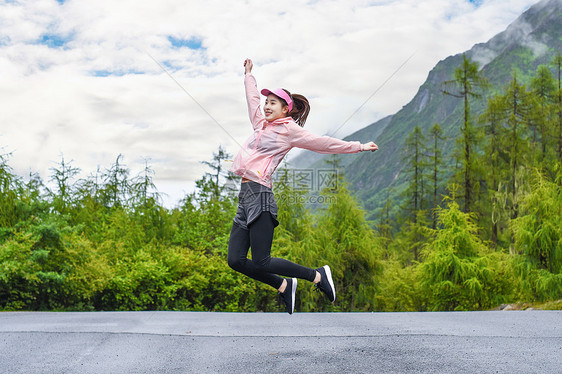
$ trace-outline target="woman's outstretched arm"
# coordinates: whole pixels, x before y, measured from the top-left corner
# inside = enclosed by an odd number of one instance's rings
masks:
[[[294,147],[306,149],[314,151],[318,153],[331,154],[357,153],[363,151],[375,151],[379,148],[374,142],[370,142],[363,144],[357,141],[346,141],[326,136],[318,136],[302,128],[294,123],[288,123],[287,126],[289,128],[290,138],[290,143],[291,147]]]
[[[260,128],[265,118],[261,109],[260,98],[255,77],[251,73],[253,66],[252,60],[247,58],[244,62],[245,74],[244,82],[248,109],[249,118],[253,126],[254,130]]]

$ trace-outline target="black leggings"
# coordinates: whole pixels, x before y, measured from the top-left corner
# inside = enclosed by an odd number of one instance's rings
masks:
[[[304,279],[313,282],[316,274],[315,270],[294,263],[284,259],[274,258],[270,256],[274,230],[274,222],[270,212],[265,211],[261,213],[257,219],[248,226],[248,230],[243,229],[239,224],[233,223],[229,241],[228,254],[228,263],[231,268],[252,278],[267,284],[277,289],[281,286],[283,279],[279,275]],[[247,259],[248,251],[251,246],[252,259]]]

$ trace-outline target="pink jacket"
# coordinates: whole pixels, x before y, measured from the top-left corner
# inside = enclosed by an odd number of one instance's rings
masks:
[[[244,81],[250,121],[255,131],[246,141],[234,160],[231,169],[233,173],[271,188],[272,187],[271,176],[286,154],[294,147],[307,149],[320,153],[332,154],[351,153],[357,153],[361,151],[361,144],[357,141],[348,142],[327,136],[317,136],[300,127],[291,117],[285,117],[268,123],[260,107],[260,98],[257,87],[256,81],[252,74],[247,73]]]

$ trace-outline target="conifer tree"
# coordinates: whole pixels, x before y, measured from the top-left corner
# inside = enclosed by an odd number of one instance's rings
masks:
[[[457,203],[451,200],[446,208],[439,208],[439,230],[434,231],[432,237],[424,248],[422,254],[423,260],[417,269],[420,279],[420,291],[426,295],[428,309],[433,311],[442,310],[476,310],[493,306],[501,302],[507,291],[496,269],[497,261],[477,235],[478,229],[473,214],[461,212]]]
[[[538,171],[534,173],[531,191],[523,197],[521,205],[521,216],[511,222],[515,232],[515,245],[521,252],[526,254],[529,260],[540,269],[544,269],[555,274],[562,274],[562,225],[562,185],[550,180]],[[558,178],[562,178],[562,172],[558,171]]]
[[[149,206],[154,202],[158,202],[160,195],[157,191],[153,179],[155,172],[152,168],[147,160],[145,160],[145,164],[143,169],[139,175],[132,179],[131,184],[131,197],[132,203],[135,208],[141,208]]]
[[[474,152],[476,133],[471,121],[469,99],[482,97],[482,91],[488,87],[488,82],[479,71],[479,66],[477,62],[473,62],[463,54],[462,65],[454,70],[454,80],[443,82],[442,92],[447,95],[463,99],[464,108],[463,113],[463,120],[460,132],[460,143],[462,147],[462,174],[464,194],[464,212],[470,212],[474,193],[475,173]],[[455,87],[458,90],[454,91]]]
[[[377,231],[385,249],[388,250],[388,245],[392,238],[392,232],[391,234],[392,227],[390,223],[390,214],[391,204],[390,193],[390,189],[387,189],[386,195],[386,201],[384,205],[381,209],[379,215],[379,222],[376,227]]]
[[[148,160],[145,160],[145,165],[142,171],[136,177],[132,179],[130,188],[131,194],[130,200],[132,209],[136,219],[140,224],[146,235],[147,240],[151,240],[157,238],[164,241],[170,228],[166,218],[168,213],[160,204],[161,196],[156,187],[153,181],[154,171],[149,164]]]
[[[114,162],[109,169],[108,168],[102,176],[103,180],[103,187],[101,192],[104,205],[108,207],[125,207],[128,199],[130,186],[129,177],[130,170],[122,163],[123,155],[119,154]]]
[[[441,158],[442,154],[441,149],[441,142],[444,138],[443,135],[443,131],[441,127],[438,123],[435,123],[433,127],[430,130],[430,134],[432,141],[432,147],[431,152],[430,161],[432,168],[433,199],[432,204],[432,228],[436,230],[437,216],[436,210],[438,205],[437,198],[438,191],[439,187],[439,178],[441,163]]]
[[[220,144],[217,153],[213,153],[213,157],[211,161],[202,161],[202,163],[210,167],[213,172],[211,173],[206,173],[206,176],[210,178],[210,182],[208,187],[210,188],[211,197],[218,199],[223,191],[224,187],[221,181],[221,177],[224,177],[226,173],[223,169],[224,167],[223,162],[232,157]]]
[[[406,163],[407,167],[406,171],[411,175],[410,183],[405,192],[407,201],[406,205],[407,217],[403,233],[408,236],[411,249],[414,257],[414,261],[418,260],[419,251],[423,238],[418,227],[420,224],[425,226],[425,218],[423,223],[418,221],[424,215],[423,208],[423,201],[425,173],[428,166],[426,155],[425,137],[422,133],[420,128],[416,125],[405,141],[405,149],[403,161]]]
[[[51,193],[53,197],[53,202],[55,210],[62,214],[68,213],[68,209],[72,203],[73,197],[72,185],[71,182],[74,177],[80,173],[80,169],[71,165],[72,161],[68,162],[65,162],[64,157],[61,157],[60,168],[52,168],[50,169],[53,173],[50,180],[55,183],[57,189],[56,193]]]
[[[510,222],[514,232],[514,245],[517,253],[522,254],[514,258],[514,265],[515,273],[521,286],[519,291],[526,300],[559,300],[562,296],[562,227],[560,223],[562,219],[562,173],[559,167],[555,181],[536,170],[531,179],[531,188],[521,201],[520,216]]]
[[[536,113],[533,113],[533,119],[540,135],[540,140],[541,146],[539,154],[540,156],[538,160],[542,162],[547,155],[547,149],[551,136],[550,126],[551,118],[551,109],[553,106],[556,89],[556,84],[553,76],[548,67],[544,65],[540,65],[537,69],[535,76],[531,79],[531,89],[537,102],[534,106],[536,109]],[[533,143],[535,143],[536,135],[533,130]]]
[[[497,196],[500,180],[499,174],[501,153],[500,138],[502,133],[501,128],[503,122],[505,118],[505,107],[503,98],[499,96],[493,96],[488,101],[488,105],[484,112],[480,117],[481,121],[485,123],[484,128],[487,141],[484,148],[484,161],[489,166],[485,175],[486,183],[490,199],[485,201],[491,205],[491,210],[488,215],[491,222],[491,239],[494,244],[498,241],[498,227],[499,217]]]
[[[513,76],[506,90],[504,97],[505,109],[506,109],[507,133],[504,140],[509,164],[508,175],[508,190],[511,197],[511,202],[510,206],[511,210],[510,218],[513,219],[517,217],[517,200],[516,202],[517,189],[516,182],[518,169],[523,166],[528,158],[528,144],[526,140],[525,132],[531,110],[531,105],[525,85],[519,83],[515,70]]]
[[[17,222],[16,206],[17,194],[14,188],[15,177],[12,173],[12,169],[7,162],[10,154],[0,154],[0,228],[7,228],[16,224]]]
[[[556,114],[557,112],[558,120],[557,129],[555,137],[557,141],[558,145],[558,158],[559,162],[562,162],[562,53],[558,52],[553,61],[558,80],[557,101]]]
[[[423,189],[424,173],[427,167],[427,163],[425,155],[426,150],[425,145],[425,137],[422,133],[420,127],[416,125],[405,141],[403,161],[406,163],[407,167],[406,171],[411,175],[411,181],[406,192],[408,201],[407,208],[410,211],[414,221],[417,212],[423,208]]]

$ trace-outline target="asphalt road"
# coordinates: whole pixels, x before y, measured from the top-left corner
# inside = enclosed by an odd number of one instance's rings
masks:
[[[30,312],[0,312],[0,373],[268,373],[499,373],[562,373],[562,311],[496,311],[491,312],[405,313],[296,313],[292,315],[275,313],[131,312],[46,313]]]

